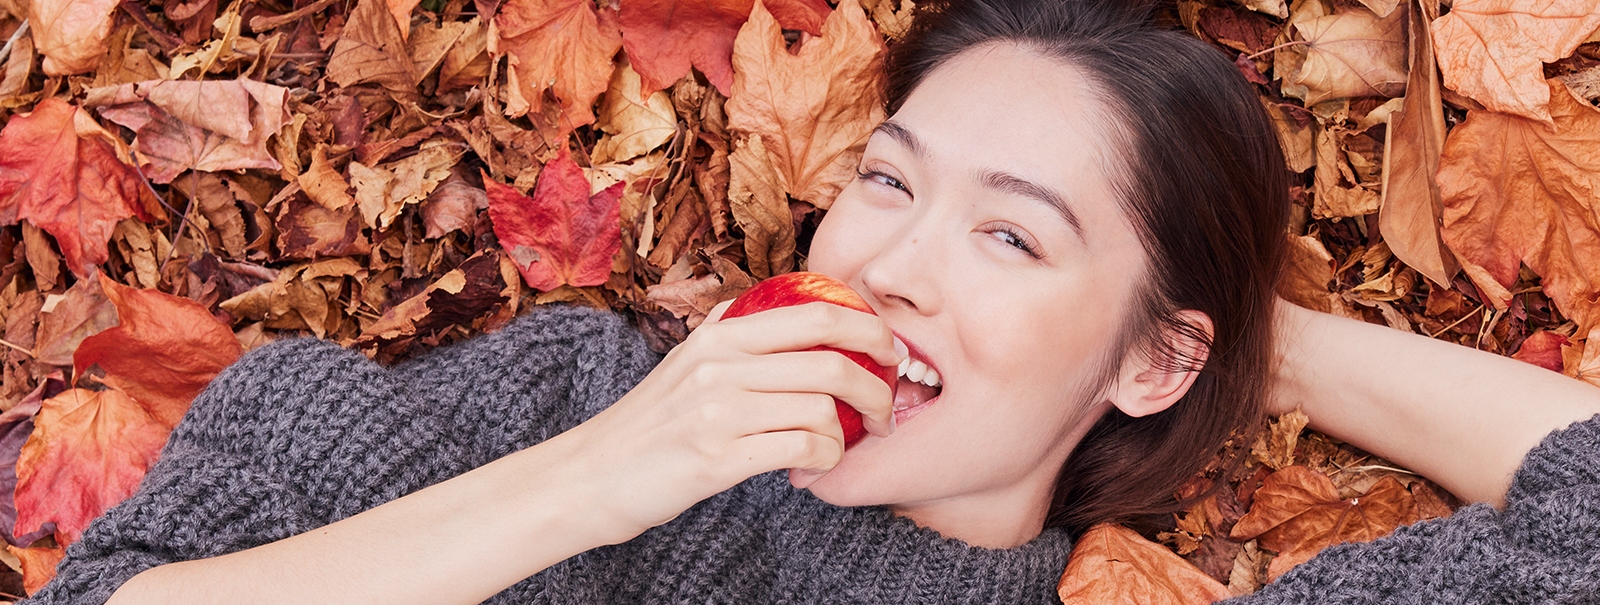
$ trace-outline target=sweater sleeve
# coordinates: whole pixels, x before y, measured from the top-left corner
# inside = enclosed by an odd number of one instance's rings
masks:
[[[584,376],[601,376],[612,382],[649,369],[654,358],[627,345],[625,324],[617,317],[586,310],[539,310],[495,334],[476,338],[390,369],[330,343],[308,339],[285,340],[251,352],[224,372],[196,399],[135,494],[91,524],[79,541],[70,546],[54,580],[27,602],[42,604],[102,604],[120,585],[143,570],[168,563],[212,557],[261,545],[324,526],[463,472],[559,432],[603,408],[633,384],[593,386]],[[616,355],[611,364],[599,364],[604,355]]]
[[[1404,527],[1374,542],[1332,546],[1255,594],[1227,601],[1234,605],[1256,605],[1302,603],[1335,604],[1422,603],[1503,604],[1600,603],[1600,415],[1551,434],[1529,452],[1515,476],[1503,511],[1481,503],[1462,508],[1450,517]]]

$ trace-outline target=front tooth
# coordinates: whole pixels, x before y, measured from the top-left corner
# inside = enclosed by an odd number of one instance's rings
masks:
[[[911,362],[909,357],[899,363],[897,370],[898,376],[902,377],[906,376],[910,362]]]
[[[921,382],[929,368],[923,362],[913,360],[910,363],[906,373],[906,378],[913,382]]]
[[[937,371],[929,367],[921,382],[926,385],[932,387],[938,387],[942,384],[941,379]]]

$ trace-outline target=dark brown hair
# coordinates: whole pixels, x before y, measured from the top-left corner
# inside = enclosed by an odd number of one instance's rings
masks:
[[[1271,360],[1270,323],[1273,291],[1281,260],[1288,205],[1288,174],[1274,130],[1253,89],[1221,52],[1186,34],[1152,25],[1143,3],[1114,0],[949,0],[923,4],[910,32],[889,52],[886,110],[891,116],[933,70],[968,49],[1008,43],[1056,60],[1083,75],[1108,122],[1105,139],[1112,148],[1105,171],[1148,257],[1146,273],[1138,278],[1136,303],[1124,318],[1123,341],[1115,347],[1093,391],[1108,389],[1126,355],[1144,355],[1166,369],[1192,369],[1198,360],[1172,347],[1172,334],[1184,335],[1210,348],[1189,392],[1165,411],[1136,419],[1112,409],[1091,429],[1061,469],[1047,523],[1078,533],[1101,521],[1125,521],[1178,509],[1178,488],[1203,468],[1235,429],[1253,430],[1263,412]],[[1183,320],[1180,310],[1202,311],[1213,323],[1212,335]]]

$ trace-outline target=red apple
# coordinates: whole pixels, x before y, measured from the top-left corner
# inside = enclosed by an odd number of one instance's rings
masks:
[[[862,297],[844,282],[818,273],[806,272],[793,272],[766,279],[736,298],[723,315],[723,319],[735,318],[774,308],[797,305],[821,301],[875,315],[873,310]],[[879,365],[869,356],[863,353],[820,346],[808,350],[837,351],[884,381],[892,390],[897,386],[898,376],[897,367]],[[835,398],[836,410],[843,430],[845,447],[852,446],[867,434],[860,413],[846,403]]]

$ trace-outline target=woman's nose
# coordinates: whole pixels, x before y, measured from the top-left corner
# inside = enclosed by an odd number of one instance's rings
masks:
[[[899,233],[887,239],[881,251],[862,268],[861,277],[864,285],[880,310],[900,310],[929,315],[937,313],[942,303],[940,292],[940,276],[946,264],[947,246],[939,235],[926,228],[926,221],[914,221]]]

